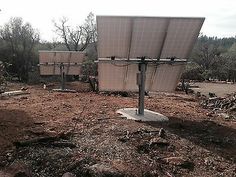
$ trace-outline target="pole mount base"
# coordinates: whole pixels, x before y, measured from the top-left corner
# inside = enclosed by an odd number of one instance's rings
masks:
[[[138,108],[122,108],[124,109],[120,109],[116,112],[118,113],[122,115],[122,116],[127,118],[128,119],[139,121],[149,121],[164,122],[169,121],[168,117],[165,116],[159,113],[152,111],[144,109],[144,115],[139,115],[138,112]]]

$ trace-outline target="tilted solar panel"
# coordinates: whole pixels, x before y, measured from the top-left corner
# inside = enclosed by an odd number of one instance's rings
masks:
[[[188,59],[194,44],[198,36],[205,18],[169,17],[148,17],[118,16],[97,16],[98,38],[98,60],[99,90],[104,91],[137,91],[138,87],[136,81],[136,75],[139,71],[137,61],[142,57],[153,60],[154,64],[148,62],[146,74],[146,91],[172,91],[174,90],[184,68],[184,62],[176,64],[169,64],[167,63],[157,64],[160,59],[180,59]]]
[[[60,65],[63,64],[63,71],[64,71],[66,75],[80,75],[81,73],[81,66],[85,56],[85,53],[83,52],[67,51],[39,51],[40,72],[41,75],[59,75],[61,74]]]
[[[147,58],[165,58],[169,57],[184,58],[188,58],[194,44],[196,40],[202,25],[204,21],[204,18],[195,18],[161,17],[131,17],[101,16],[97,16],[98,38],[98,58],[108,58],[112,56],[116,56],[116,58],[136,58],[144,56]]]

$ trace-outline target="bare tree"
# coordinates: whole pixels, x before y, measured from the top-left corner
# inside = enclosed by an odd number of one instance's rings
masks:
[[[73,46],[73,48],[76,52],[77,51],[82,49],[79,49],[79,45],[82,37],[83,35],[83,28],[82,26],[78,26],[74,29],[68,29],[69,33],[69,38]]]
[[[68,50],[71,51],[72,49],[76,51],[81,51],[85,50],[90,43],[95,43],[95,42],[97,39],[96,25],[94,15],[93,13],[89,13],[89,14],[85,20],[85,23],[82,25],[78,25],[74,28],[67,25],[68,23],[68,18],[64,17],[59,20],[59,22],[57,22],[53,21],[57,34],[58,34],[65,44]]]
[[[66,26],[66,24],[68,21],[69,20],[65,17],[62,17],[59,21],[59,23],[56,23],[56,21],[53,21],[54,25],[56,29],[57,34],[63,39],[63,41],[65,44],[68,50],[71,51],[70,45],[69,42],[69,28],[70,27]]]

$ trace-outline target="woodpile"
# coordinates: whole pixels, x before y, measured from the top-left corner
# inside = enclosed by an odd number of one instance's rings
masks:
[[[205,108],[211,109],[216,112],[218,111],[225,112],[231,114],[236,115],[236,92],[229,95],[225,97],[213,97],[206,99],[201,102],[201,105]]]

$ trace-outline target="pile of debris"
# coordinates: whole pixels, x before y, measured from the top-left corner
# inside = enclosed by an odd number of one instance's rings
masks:
[[[225,97],[218,97],[215,95],[212,97],[205,99],[201,102],[202,107],[205,108],[212,109],[214,113],[226,113],[230,116],[234,118],[236,118],[236,92],[229,95]]]

